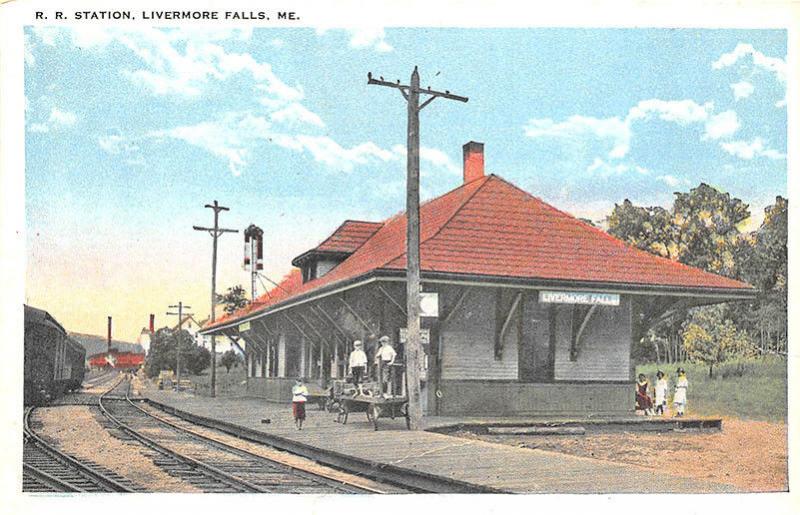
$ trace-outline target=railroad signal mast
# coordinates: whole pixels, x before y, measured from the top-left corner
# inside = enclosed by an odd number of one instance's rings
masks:
[[[253,223],[244,230],[244,260],[243,265],[244,269],[250,271],[251,281],[251,301],[255,301],[257,297],[257,288],[256,283],[260,271],[263,270],[263,230]]]
[[[469,98],[452,94],[448,91],[436,91],[429,88],[421,90],[418,69],[415,65],[409,85],[386,81],[381,77],[377,80],[368,72],[368,85],[377,85],[398,89],[407,103],[408,120],[407,127],[407,303],[407,338],[405,351],[407,387],[409,402],[409,416],[411,429],[419,429],[422,416],[420,374],[422,351],[420,335],[420,280],[419,185],[419,112],[438,97],[466,103]],[[420,94],[429,96],[420,104]]]
[[[179,312],[167,312],[166,315],[177,315],[179,320],[178,325],[178,329],[176,337],[176,370],[177,390],[180,391],[181,371],[181,337],[183,317],[193,315],[193,313],[184,313],[182,309],[191,309],[191,306],[183,305],[182,300],[176,305],[170,305],[169,308],[173,309],[177,308]]]
[[[199,231],[207,231],[213,238],[212,251],[211,296],[211,306],[210,321],[213,323],[215,319],[217,297],[216,292],[216,274],[218,237],[224,233],[238,233],[237,229],[227,229],[219,227],[219,213],[222,211],[229,211],[229,207],[220,206],[217,200],[213,200],[213,204],[206,204],[204,208],[211,208],[214,212],[214,225],[210,228],[198,226],[193,226],[193,229]],[[211,396],[215,398],[216,392],[216,337],[213,333],[211,336],[211,353],[212,357],[211,376]]]

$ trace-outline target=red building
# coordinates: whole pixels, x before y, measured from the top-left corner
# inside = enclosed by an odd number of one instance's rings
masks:
[[[91,368],[112,368],[122,370],[130,370],[139,368],[144,363],[145,355],[143,352],[121,352],[111,348],[110,352],[104,352],[93,355],[88,358],[88,362]]]

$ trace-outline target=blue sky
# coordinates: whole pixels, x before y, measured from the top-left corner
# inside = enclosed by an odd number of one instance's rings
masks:
[[[266,229],[267,274],[276,279],[288,270],[290,259],[320,241],[345,218],[379,220],[404,209],[406,108],[398,91],[366,85],[366,72],[406,82],[413,66],[419,65],[423,84],[470,97],[467,105],[438,99],[422,112],[422,193],[426,199],[456,187],[461,181],[461,145],[470,139],[486,143],[486,168],[574,215],[600,220],[624,197],[642,204],[669,204],[673,192],[707,182],[747,201],[756,215],[778,195],[786,195],[786,32],[782,30],[506,29],[409,29],[339,30],[289,29],[221,30],[78,28],[26,28],[26,213],[28,229],[27,301],[62,313],[79,330],[102,331],[101,311],[125,311],[122,337],[134,337],[148,315],[185,296],[207,312],[210,237],[190,230],[193,224],[209,224],[211,214],[201,206],[215,198],[232,209],[221,218],[224,225],[240,229],[253,222]],[[227,235],[221,241],[220,286],[247,281],[240,268],[241,237]],[[49,298],[73,298],[69,306]]]

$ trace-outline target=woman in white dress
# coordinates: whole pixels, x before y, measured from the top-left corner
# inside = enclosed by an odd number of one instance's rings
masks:
[[[684,368],[678,368],[677,373],[678,376],[675,387],[675,391],[673,401],[676,411],[676,416],[680,417],[684,415],[687,399],[688,381]]]

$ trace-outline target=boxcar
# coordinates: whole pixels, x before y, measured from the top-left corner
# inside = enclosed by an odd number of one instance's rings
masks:
[[[68,336],[65,330],[48,312],[25,305],[24,310],[24,401],[26,405],[46,403],[67,391],[79,388],[85,374],[85,351],[83,347]]]

